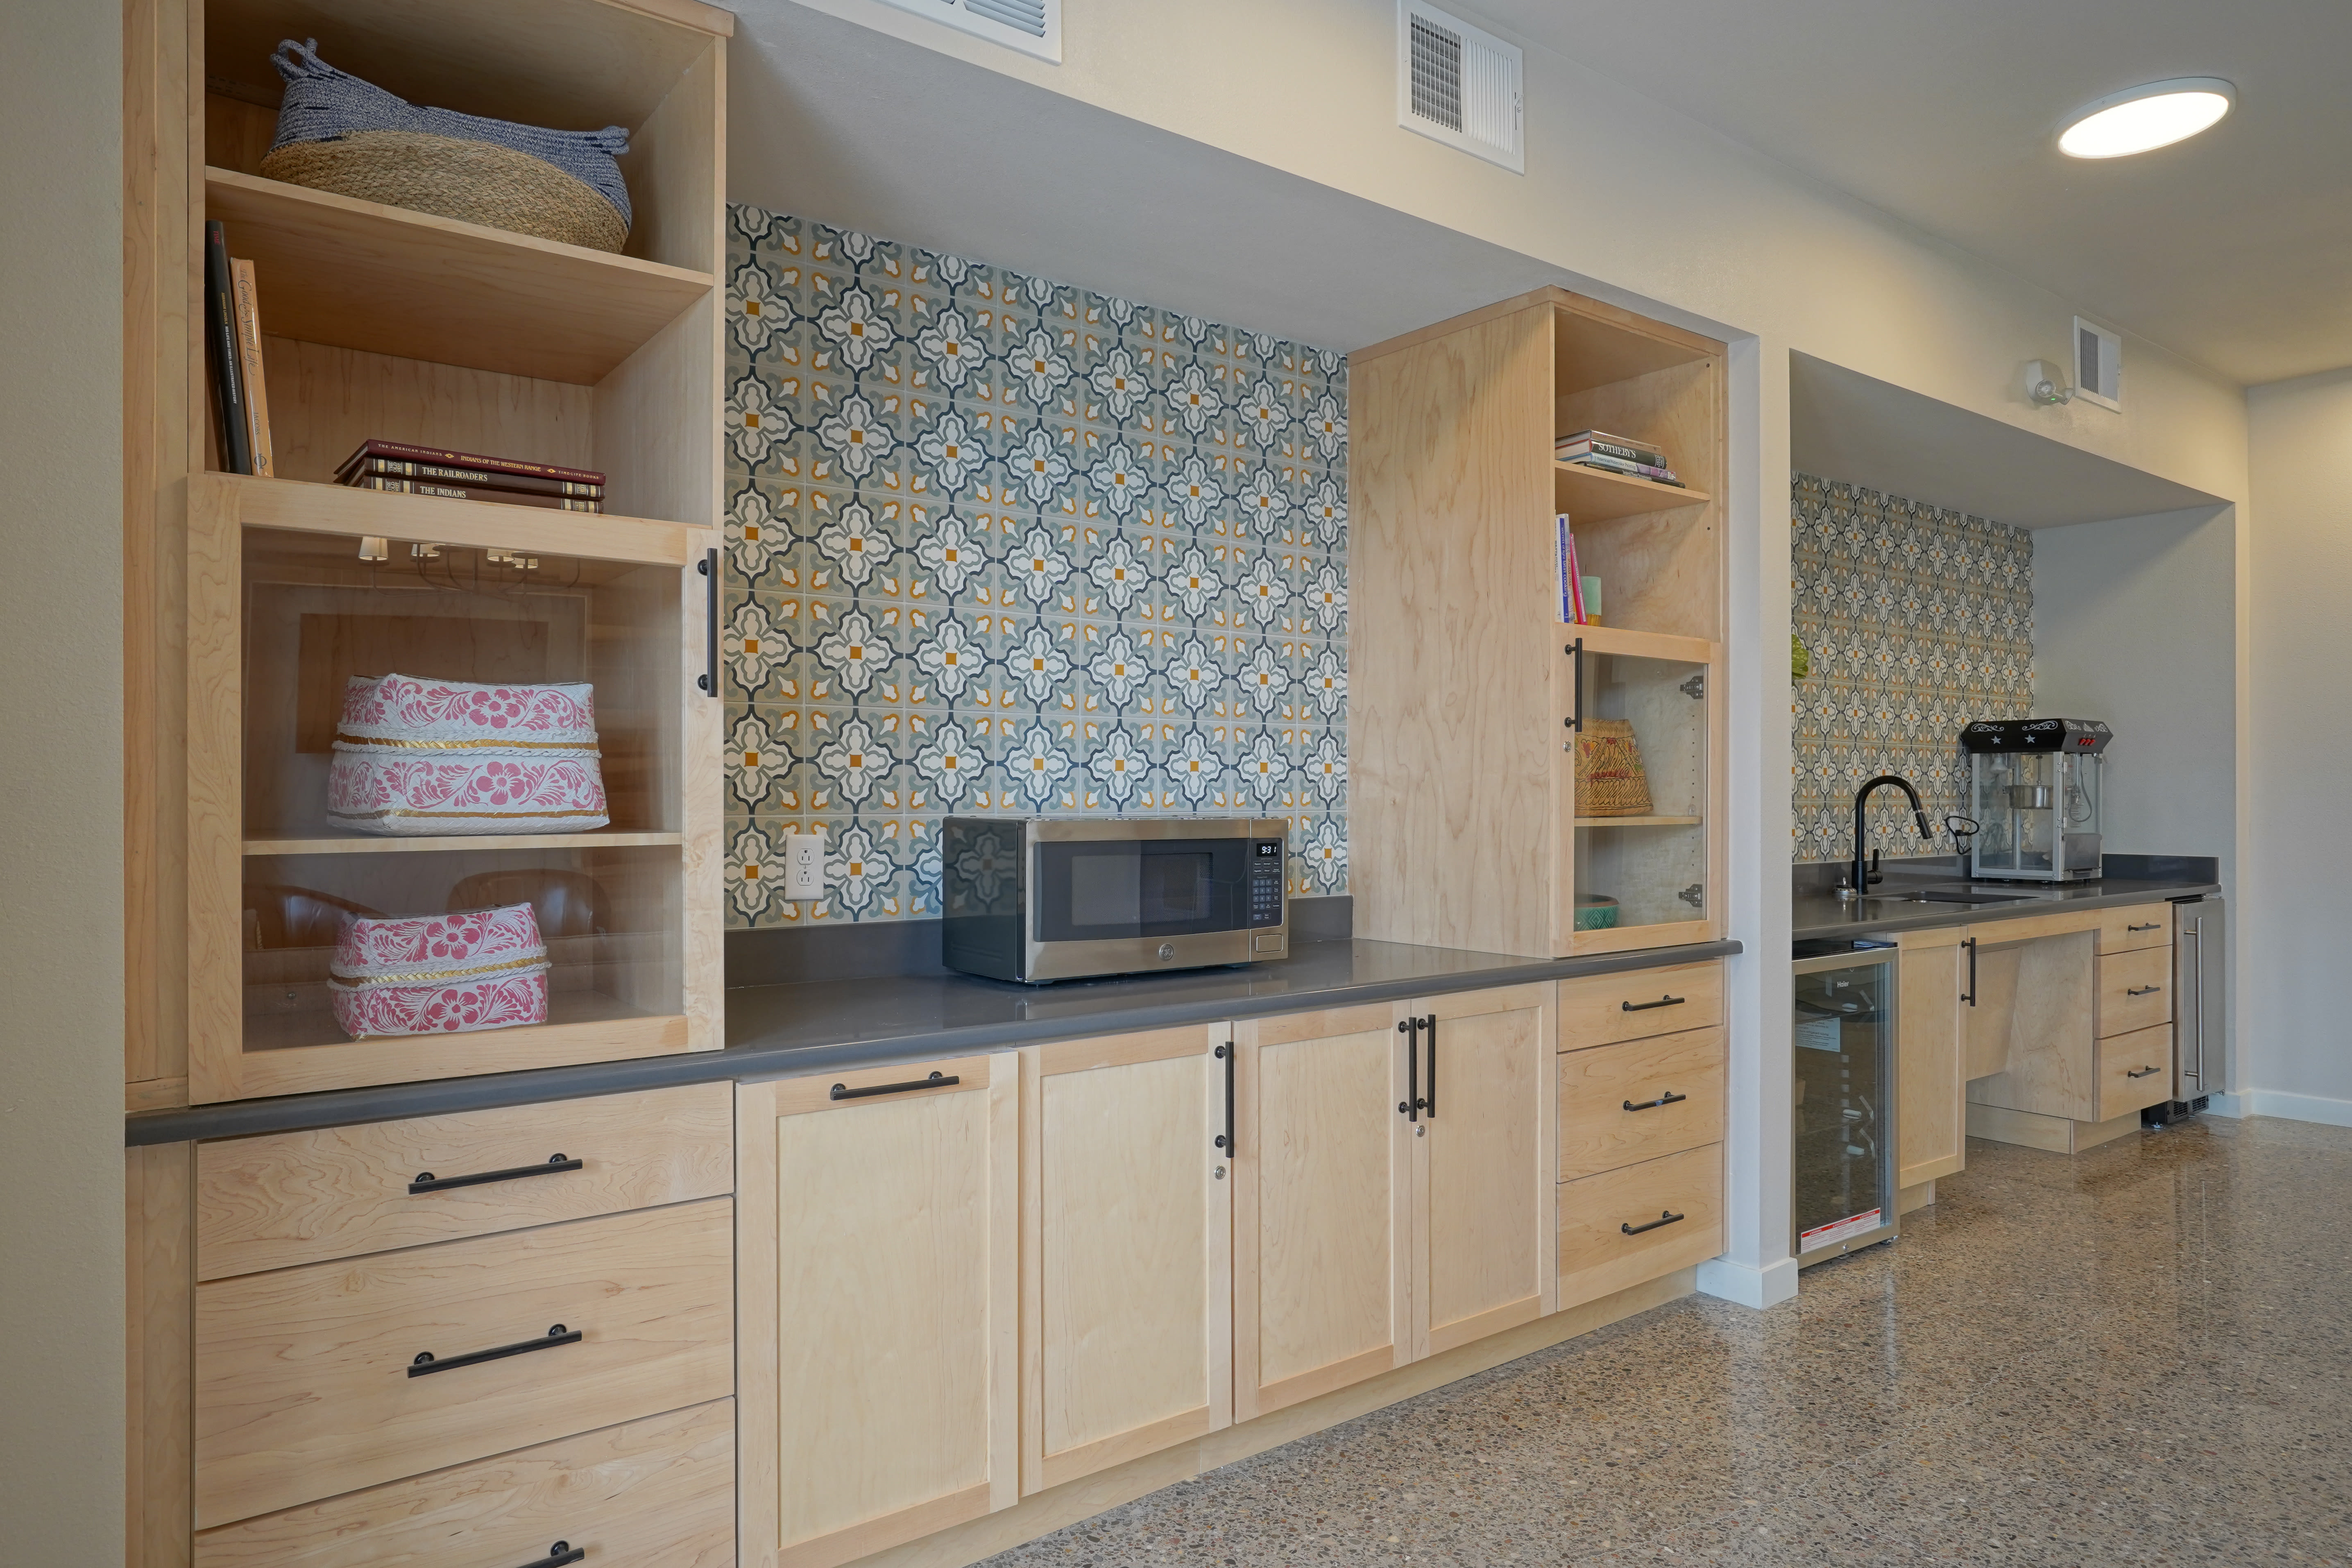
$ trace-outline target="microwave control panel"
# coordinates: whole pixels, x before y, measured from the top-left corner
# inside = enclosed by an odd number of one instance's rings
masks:
[[[1283,901],[1285,869],[1284,844],[1280,839],[1252,840],[1248,876],[1249,923],[1253,928],[1282,925],[1283,921]]]

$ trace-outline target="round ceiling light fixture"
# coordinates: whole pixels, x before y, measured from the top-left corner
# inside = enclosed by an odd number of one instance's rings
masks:
[[[2227,116],[2234,103],[2234,87],[2219,78],[2185,78],[2151,83],[2106,97],[2084,106],[2070,117],[2057,142],[2061,152],[2083,159],[2105,159],[2138,153],[2174,143],[2201,132]]]

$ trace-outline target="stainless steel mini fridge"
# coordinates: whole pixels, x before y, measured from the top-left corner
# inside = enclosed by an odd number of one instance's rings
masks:
[[[1895,1110],[1896,952],[1893,944],[1861,938],[1800,942],[1794,945],[1793,1246],[1801,1268],[1891,1238],[1897,1234]]]

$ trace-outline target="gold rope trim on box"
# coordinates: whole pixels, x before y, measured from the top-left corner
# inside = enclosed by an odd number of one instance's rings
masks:
[[[610,816],[607,811],[593,809],[541,810],[514,812],[462,812],[426,810],[413,808],[387,808],[382,811],[367,813],[328,813],[329,820],[359,822],[380,821],[393,817],[429,820],[466,818],[469,819],[509,820],[524,818],[604,817]]]
[[[338,731],[334,742],[337,747],[447,750],[510,749],[543,749],[571,751],[589,755],[602,755],[594,742],[540,742],[502,739],[460,740],[414,740],[361,737]]]
[[[543,947],[539,955],[479,966],[447,971],[404,973],[378,975],[347,975],[331,967],[331,982],[353,990],[386,985],[433,983],[467,979],[547,964],[548,961]]]

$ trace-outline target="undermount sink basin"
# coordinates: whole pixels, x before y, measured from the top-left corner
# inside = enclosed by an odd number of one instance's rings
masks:
[[[1929,888],[1912,889],[1900,893],[1865,894],[1860,901],[1872,903],[1885,902],[1972,905],[1991,904],[2032,900],[2041,895],[2021,892],[1997,892],[1970,889]]]

